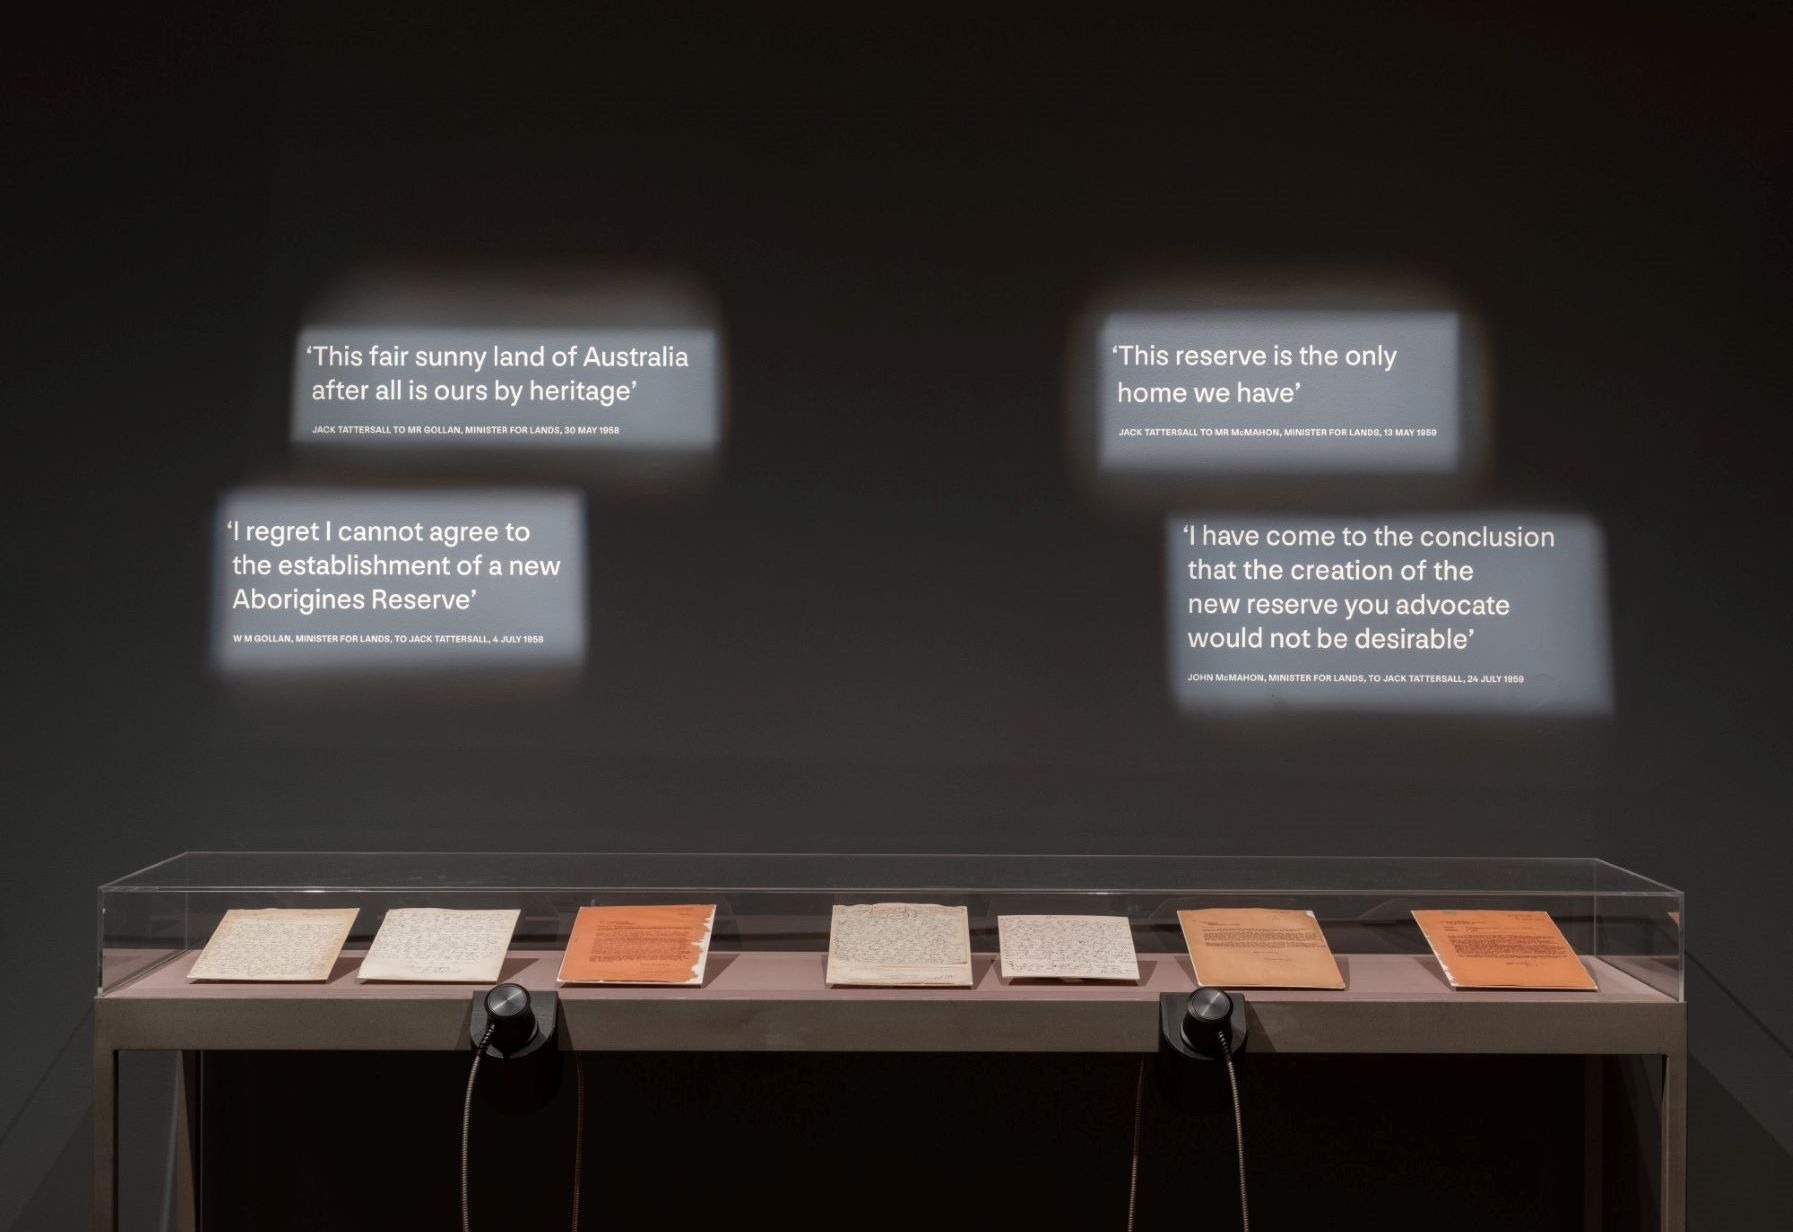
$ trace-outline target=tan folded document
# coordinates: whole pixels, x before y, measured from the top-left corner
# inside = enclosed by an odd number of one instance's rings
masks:
[[[1199,986],[1341,989],[1346,985],[1319,925],[1312,911],[1258,908],[1215,908],[1179,911],[1178,916]]]
[[[1596,982],[1547,912],[1508,910],[1416,910],[1412,913],[1453,988],[1596,990]]]
[[[566,983],[702,985],[716,909],[714,904],[696,905],[591,906],[580,908],[557,978]]]
[[[300,982],[328,980],[360,910],[356,907],[325,909],[229,909],[187,975],[187,979],[254,982]]]

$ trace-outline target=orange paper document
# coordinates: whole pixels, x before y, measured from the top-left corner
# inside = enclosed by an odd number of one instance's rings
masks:
[[[559,980],[568,983],[702,985],[716,908],[710,905],[588,906],[580,909],[560,967]]]
[[[1598,986],[1546,911],[1508,910],[1416,910],[1412,913],[1453,988],[1560,989],[1594,990]]]
[[[1199,986],[1340,989],[1346,985],[1315,916],[1311,911],[1257,908],[1217,908],[1179,911],[1178,916]]]

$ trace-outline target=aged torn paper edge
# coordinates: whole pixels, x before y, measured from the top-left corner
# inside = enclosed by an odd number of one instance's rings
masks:
[[[700,987],[703,983],[712,941],[717,908],[715,904],[652,904],[619,906],[586,906],[580,908],[557,974],[557,982],[568,984],[661,986],[668,987]],[[592,921],[584,927],[593,930],[599,929],[606,914],[643,911],[688,912],[698,910],[705,911],[701,934],[686,936],[697,952],[687,979],[654,978],[639,974],[627,977],[568,974],[589,960],[574,957],[574,945],[581,933],[581,921]],[[634,960],[646,965],[650,960]]]

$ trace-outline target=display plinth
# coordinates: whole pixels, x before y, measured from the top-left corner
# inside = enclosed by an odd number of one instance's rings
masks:
[[[1347,983],[1343,990],[1244,990],[1251,1053],[1510,1054],[1660,1058],[1661,1227],[1683,1227],[1685,1035],[1680,892],[1595,860],[1260,860],[1129,857],[257,855],[186,855],[101,889],[101,986],[95,1001],[96,1227],[114,1227],[117,1059],[122,1050],[168,1050],[190,1059],[206,1051],[465,1051],[472,985],[360,982],[359,957],[385,911],[397,906],[520,907],[523,919],[501,977],[533,989],[558,989],[564,1045],[582,1051],[1156,1053],[1160,996],[1196,987],[1175,921],[1178,909],[1222,905],[1286,906],[1315,911]],[[823,983],[831,905],[889,899],[965,904],[973,924],[972,988],[846,988]],[[607,902],[718,902],[714,947],[702,987],[568,986],[555,981],[566,933],[579,907]],[[1599,983],[1597,992],[1452,990],[1409,914],[1422,907],[1548,909]],[[231,907],[361,906],[352,943],[323,984],[190,983],[186,975],[215,922]],[[1138,983],[1004,981],[990,947],[998,914],[1069,911],[1128,916],[1139,952]]]
[[[703,988],[560,986],[555,981],[557,954],[512,951],[502,977],[532,989],[559,989],[567,1045],[586,1050],[753,1051],[1154,1052],[1158,1043],[1157,1000],[1162,993],[1188,993],[1196,987],[1186,957],[1143,955],[1138,984],[1018,982],[1001,979],[994,955],[974,955],[974,988],[830,988],[823,983],[824,954],[731,951],[713,954]],[[1251,990],[1242,993],[1254,1022],[1253,1049],[1282,1052],[1562,1052],[1629,1054],[1664,1052],[1676,1044],[1681,1008],[1672,998],[1601,960],[1588,960],[1601,988],[1597,992],[1453,991],[1430,956],[1358,955],[1339,958],[1348,987],[1339,991]],[[362,983],[354,976],[360,953],[347,953],[325,984],[188,983],[185,972],[195,956],[189,952],[99,999],[100,1025],[116,1049],[464,1050],[469,984]]]

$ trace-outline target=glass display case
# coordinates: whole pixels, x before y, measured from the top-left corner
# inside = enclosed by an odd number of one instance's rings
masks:
[[[1588,1109],[1622,1097],[1638,1141],[1655,1140],[1660,1154],[1642,1172],[1665,1230],[1681,1228],[1685,1169],[1686,1016],[1681,892],[1598,859],[1199,857],[1195,856],[545,853],[191,853],[175,857],[100,887],[98,989],[94,1004],[96,1228],[116,1228],[120,1055],[147,1051],[178,1054],[175,1207],[191,1210],[199,1150],[188,1101],[216,1054],[437,1053],[468,1050],[478,986],[359,980],[359,961],[388,911],[402,907],[517,909],[519,918],[500,977],[554,1003],[557,1046],[571,1053],[1059,1054],[1064,1065],[1122,1053],[1166,1063],[1169,1024],[1196,988],[1176,913],[1202,907],[1269,907],[1312,911],[1336,958],[1344,988],[1238,990],[1247,1053],[1584,1057]],[[971,932],[970,987],[831,987],[824,976],[833,907],[886,900],[964,906]],[[711,952],[701,986],[567,985],[557,979],[562,952],[581,906],[715,903]],[[1426,908],[1548,911],[1598,984],[1591,990],[1453,989],[1411,915]],[[357,907],[351,937],[327,979],[308,983],[190,981],[188,971],[229,909]],[[998,918],[1009,913],[1126,916],[1138,956],[1138,981],[1007,980],[996,957]],[[1641,1084],[1608,1075],[1623,1068],[1646,1075]]]
[[[712,948],[717,952],[824,952],[832,905],[901,899],[966,906],[975,953],[995,951],[997,916],[1012,913],[1106,914],[1129,917],[1140,955],[1182,953],[1176,913],[1189,907],[1250,906],[1312,910],[1336,955],[1423,955],[1429,952],[1410,912],[1428,907],[1548,910],[1577,952],[1599,970],[1611,969],[1676,1002],[1683,998],[1683,903],[1675,889],[1598,859],[1209,857],[1205,856],[555,853],[416,853],[190,852],[100,887],[98,991],[105,995],[200,947],[230,908],[355,906],[361,909],[349,947],[364,946],[394,907],[515,907],[521,912],[513,946],[519,952],[559,950],[581,905],[714,901],[718,908]]]

